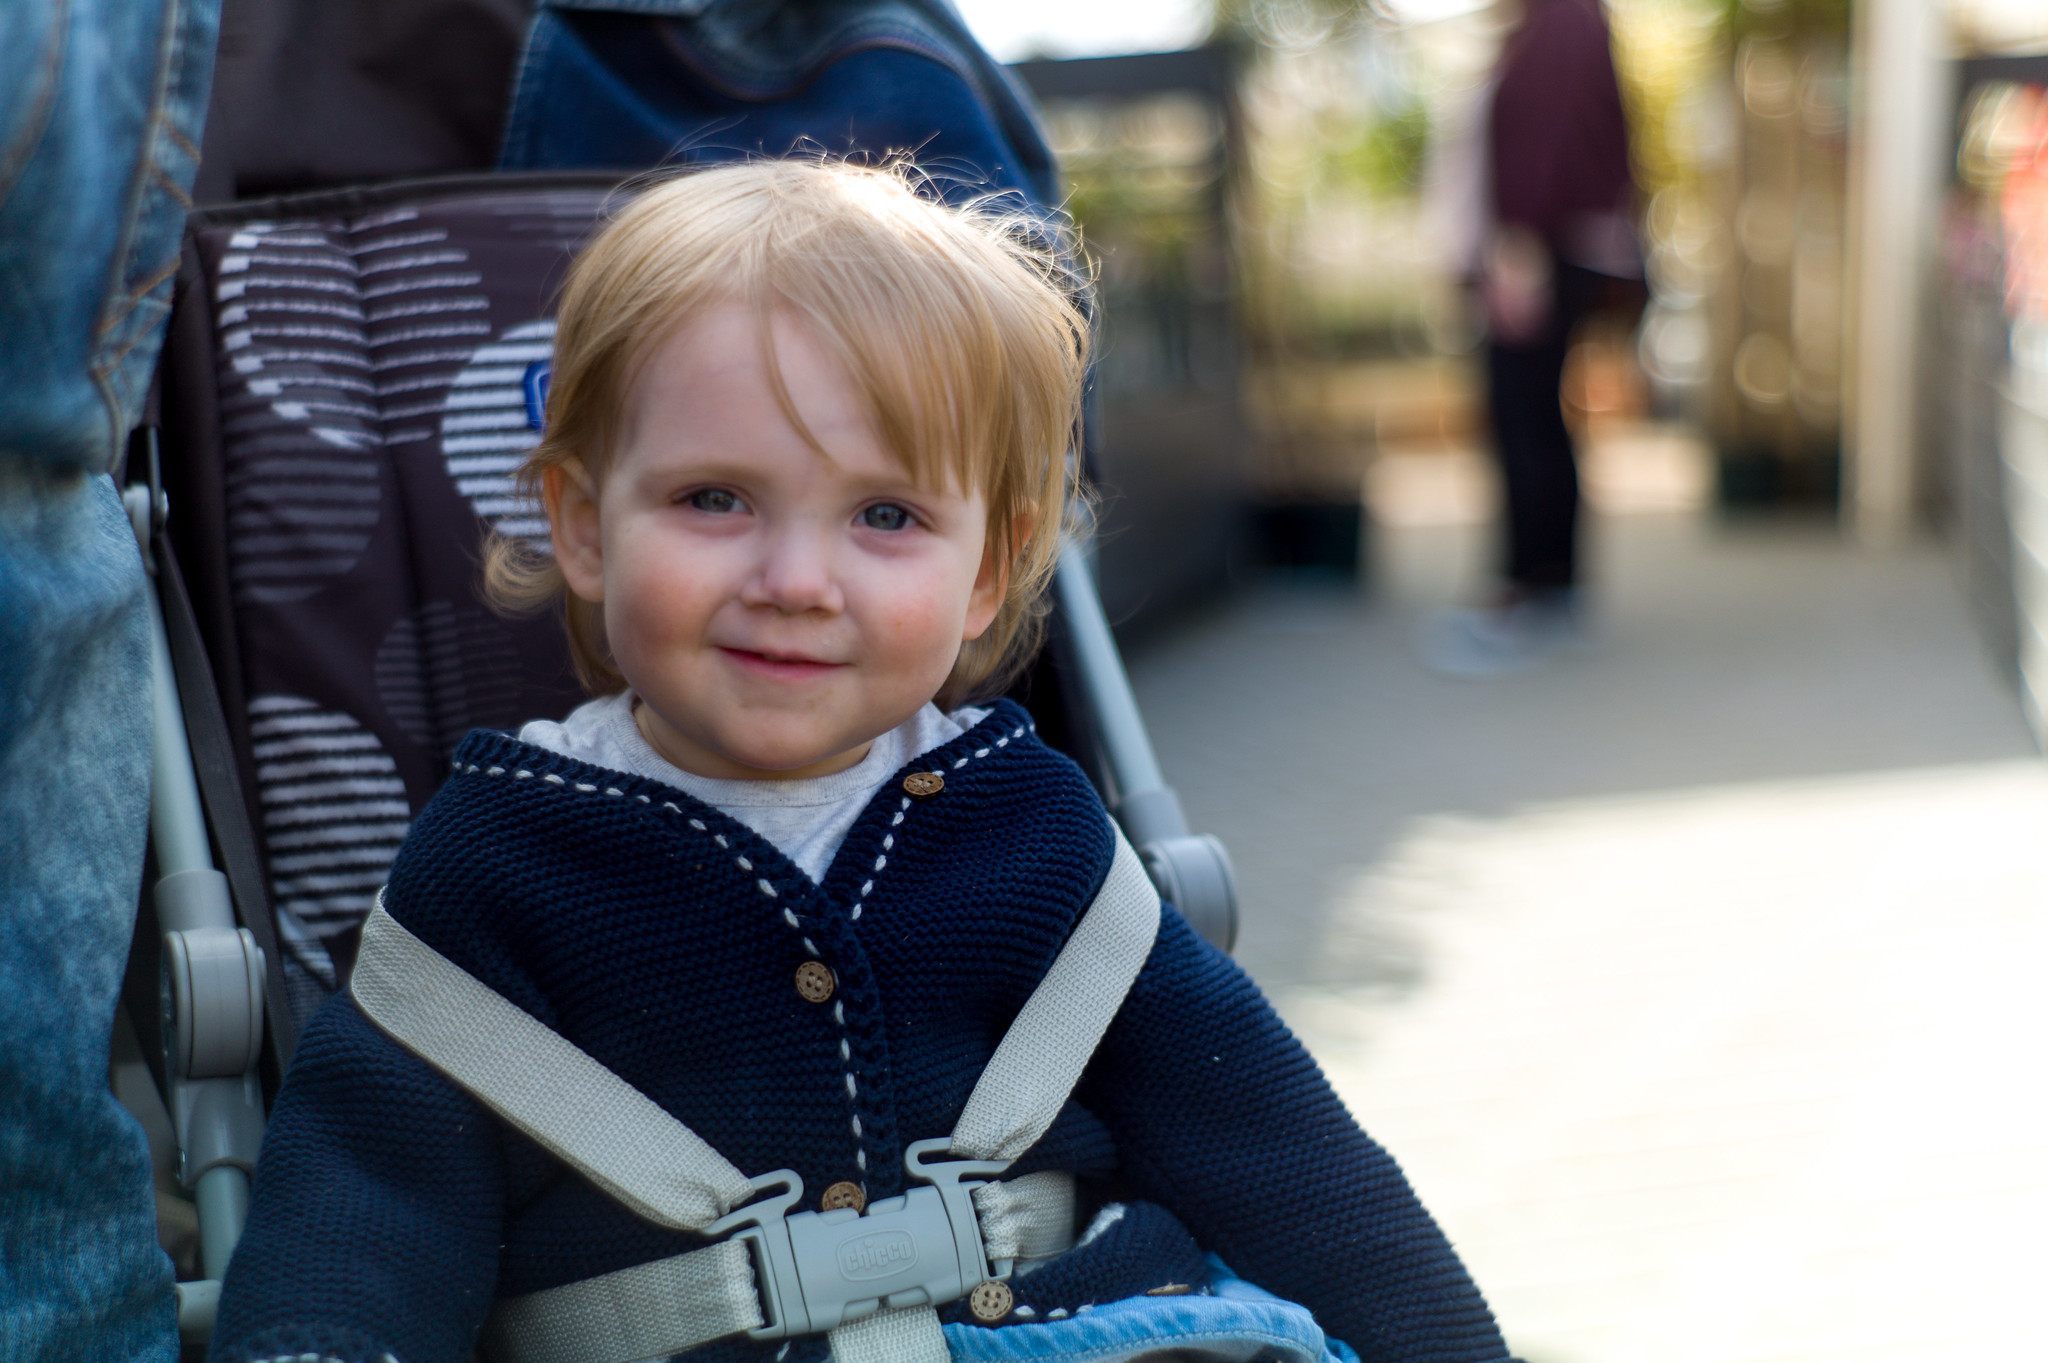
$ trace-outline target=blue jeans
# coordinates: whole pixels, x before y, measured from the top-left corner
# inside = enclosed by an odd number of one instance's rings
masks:
[[[943,1327],[954,1363],[1181,1363],[1359,1363],[1358,1355],[1342,1342],[1326,1337],[1307,1308],[1280,1298],[1235,1276],[1222,1261],[1211,1255],[1212,1280],[1208,1294],[1135,1298],[1090,1308],[1064,1320],[1009,1324],[993,1330],[958,1324]]]
[[[171,1361],[178,1354],[169,1263],[157,1246],[149,1161],[142,1133],[107,1090],[108,1041],[139,889],[149,794],[149,663],[141,560],[107,473],[139,414],[163,333],[212,68],[219,0],[76,0],[63,4],[0,4],[0,1191],[0,1358]]]

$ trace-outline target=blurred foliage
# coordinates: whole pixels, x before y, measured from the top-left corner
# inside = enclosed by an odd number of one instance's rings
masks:
[[[1063,102],[1048,109],[1049,131],[1067,179],[1067,208],[1097,250],[1120,247],[1146,257],[1176,258],[1185,253],[1192,236],[1206,231],[1222,168],[1220,143],[1222,128],[1217,112],[1191,97],[1167,94],[1115,105],[1084,101]]]
[[[1696,101],[1702,89],[1725,70],[1731,45],[1726,28],[1727,5],[1720,0],[1611,0],[1609,13],[1617,70],[1629,119],[1631,152],[1642,200],[1646,202],[1665,189],[1690,183],[1700,171]]]
[[[1146,183],[1146,177],[1129,173],[1132,168],[1105,159],[1082,165],[1067,163],[1068,195],[1066,206],[1094,252],[1101,253],[1117,246],[1138,252],[1146,257],[1179,257],[1199,225],[1190,215],[1188,194]]]
[[[1323,179],[1332,186],[1355,189],[1376,197],[1392,197],[1415,193],[1421,186],[1430,132],[1428,107],[1418,98],[1395,110],[1383,114],[1353,131],[1348,138],[1334,141],[1322,157]]]
[[[1800,38],[1822,36],[1847,38],[1853,0],[1719,0],[1720,22],[1725,33],[1735,41],[1750,36]]]
[[[1050,100],[1043,106],[1049,138],[1062,162],[1067,182],[1067,208],[1081,229],[1089,256],[1095,262],[1105,333],[1097,375],[1104,392],[1113,394],[1185,386],[1216,370],[1217,356],[1229,354],[1229,283],[1223,188],[1224,158],[1222,110],[1190,95],[1166,94],[1128,100]]]
[[[1412,28],[1396,18],[1387,0],[1215,0],[1215,32],[1241,47],[1245,161],[1232,202],[1240,321],[1255,352],[1274,355],[1430,350],[1431,317],[1443,311],[1441,282],[1425,238],[1421,195],[1433,132],[1443,104],[1441,75],[1411,39]]]
[[[1390,23],[1393,17],[1384,0],[1215,0],[1213,33],[1220,38],[1284,50],[1300,50],[1339,38],[1362,23]]]

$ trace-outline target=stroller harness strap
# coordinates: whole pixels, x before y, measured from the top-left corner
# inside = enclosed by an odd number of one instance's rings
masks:
[[[634,1213],[668,1229],[700,1231],[755,1192],[749,1179],[689,1129],[624,1080],[411,933],[384,910],[380,890],[362,930],[360,952],[348,989],[357,1006],[379,1028]]]
[[[755,1266],[746,1240],[735,1238],[704,1248],[500,1302],[486,1324],[489,1356],[512,1363],[628,1363],[661,1358],[731,1334],[763,1328],[764,1320]],[[1045,1259],[1072,1246],[1075,1209],[1074,1179],[1063,1172],[1045,1171],[973,1188],[973,1203],[990,1261]],[[948,1356],[931,1309],[882,1310],[830,1330],[835,1363],[942,1363]]]
[[[1134,850],[1112,822],[1116,852],[1104,883],[1009,1029],[972,1091],[951,1137],[911,1143],[904,1163],[917,1186],[866,1211],[791,1212],[802,1196],[801,1178],[787,1169],[749,1179],[687,1127],[606,1067],[413,935],[377,902],[364,926],[349,993],[373,1024],[636,1214],[668,1228],[732,1237],[699,1250],[498,1303],[485,1330],[494,1352],[520,1363],[639,1363],[741,1331],[763,1341],[827,1330],[838,1363],[941,1363],[947,1357],[934,1309],[1010,1272],[1014,1262],[1065,1249],[1072,1235],[1072,1179],[1053,1173],[1002,1184],[961,1180],[997,1175],[1044,1134],[1057,1116],[1153,947],[1161,903]]]

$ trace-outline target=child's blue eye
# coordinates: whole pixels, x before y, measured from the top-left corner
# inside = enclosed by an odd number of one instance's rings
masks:
[[[909,511],[899,505],[886,503],[872,506],[862,512],[862,523],[869,528],[885,531],[897,531],[910,527],[914,519]]]
[[[730,490],[713,488],[696,491],[687,498],[687,504],[694,509],[711,514],[727,514],[739,509],[739,499]]]

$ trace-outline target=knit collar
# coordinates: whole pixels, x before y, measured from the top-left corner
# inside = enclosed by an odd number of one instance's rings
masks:
[[[752,878],[764,896],[792,908],[809,902],[822,888],[780,850],[749,827],[689,793],[645,776],[612,770],[528,744],[502,731],[476,730],[463,741],[453,757],[453,775],[502,778],[539,796],[556,795],[637,805],[688,842],[710,842],[710,851],[730,858],[736,869]],[[971,782],[986,763],[1004,758],[1028,735],[1035,735],[1035,725],[1024,708],[1007,698],[997,700],[982,720],[951,741],[910,759],[882,784],[851,828],[826,872],[822,886],[856,897],[867,876],[855,868],[887,857],[875,844],[890,839],[889,827],[914,803],[903,782],[913,773],[936,772],[954,791]]]

